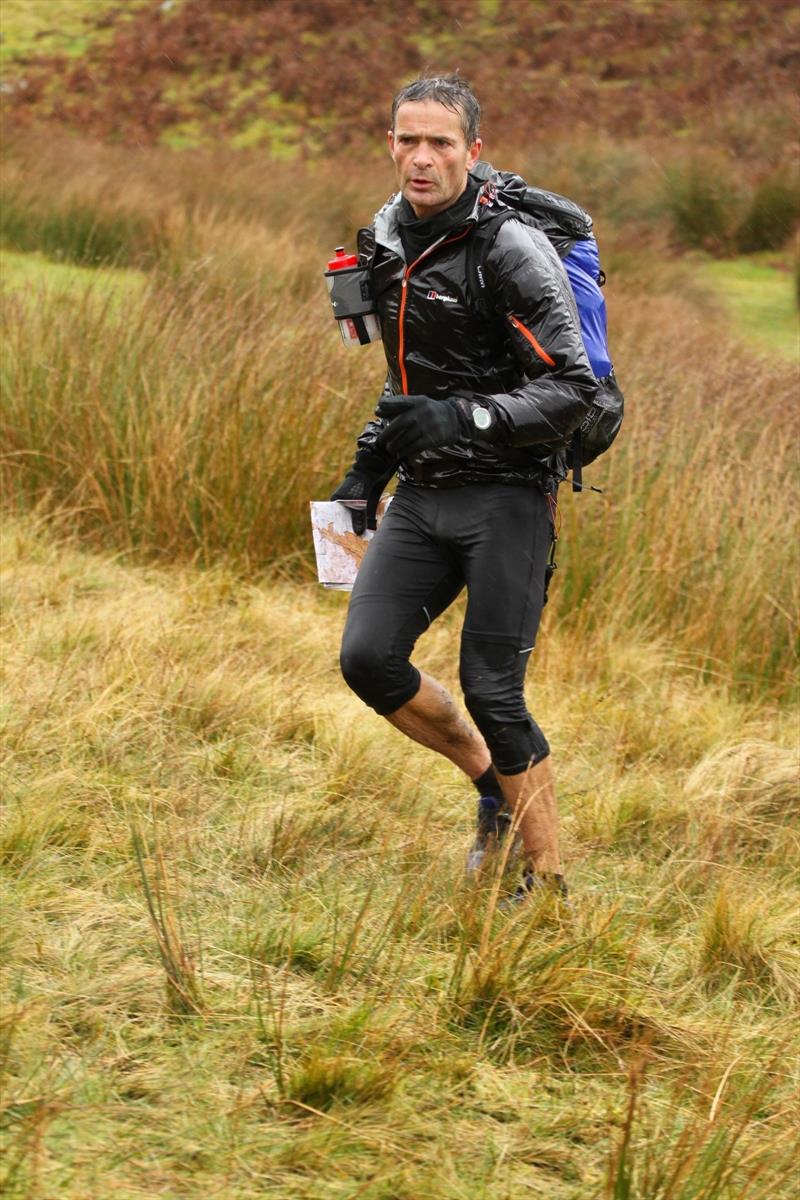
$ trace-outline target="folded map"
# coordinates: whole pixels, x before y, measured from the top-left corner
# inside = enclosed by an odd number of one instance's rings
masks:
[[[373,533],[368,529],[362,537],[353,533],[351,515],[347,507],[337,501],[310,501],[312,531],[319,582],[327,588],[347,591],[351,590],[359,567]],[[391,497],[386,495],[379,503],[377,520],[379,524]]]

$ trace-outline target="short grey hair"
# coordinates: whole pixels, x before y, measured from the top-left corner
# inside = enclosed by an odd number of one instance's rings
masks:
[[[404,86],[393,99],[391,114],[391,127],[394,132],[398,108],[404,103],[434,100],[459,115],[466,143],[470,147],[479,135],[481,109],[479,103],[468,82],[457,74],[445,76],[420,78]]]

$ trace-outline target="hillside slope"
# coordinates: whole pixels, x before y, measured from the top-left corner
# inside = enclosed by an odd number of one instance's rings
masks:
[[[689,137],[698,129],[736,152],[774,158],[796,134],[789,97],[799,57],[800,12],[790,0],[726,0],[725,4],[668,0],[607,0],[602,4],[539,0],[508,6],[493,0],[409,0],[400,8],[359,0],[142,0],[140,7],[118,2],[87,9],[87,44],[81,54],[36,53],[28,46],[7,65],[3,82],[7,112],[13,123],[42,119],[137,145],[166,139],[179,143],[222,137],[243,144],[265,143],[275,147],[334,147],[381,135],[387,124],[387,100],[397,84],[421,72],[461,69],[485,100],[487,133],[507,139],[551,138],[564,129],[604,130],[619,135],[675,131]]]

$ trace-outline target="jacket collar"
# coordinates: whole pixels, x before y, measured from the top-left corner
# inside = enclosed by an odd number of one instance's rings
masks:
[[[399,210],[402,194],[398,192],[391,196],[376,214],[374,220],[375,243],[405,261],[399,226]],[[477,194],[472,210],[459,228],[464,228],[470,223],[475,224],[481,217],[482,213],[492,208],[496,210],[507,206],[497,198],[495,186],[492,181],[486,181]],[[450,230],[428,248],[426,254],[448,236],[452,236],[453,230]]]

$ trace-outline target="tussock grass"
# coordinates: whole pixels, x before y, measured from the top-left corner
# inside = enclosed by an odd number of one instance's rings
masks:
[[[733,862],[745,860],[757,861],[772,856],[774,862],[789,853],[790,857],[798,845],[798,820],[800,816],[796,757],[790,749],[755,740],[745,740],[717,747],[698,762],[686,780],[686,792],[695,802],[694,828],[701,847],[709,857]]]
[[[472,825],[472,801],[456,773],[361,709],[337,678],[336,652],[343,598],[293,583],[244,581],[229,569],[141,565],[79,550],[35,521],[7,519],[3,529],[3,752],[2,873],[4,998],[0,1052],[4,1188],[10,1195],[158,1194],[298,1197],[508,1197],[543,1188],[556,1197],[790,1197],[798,993],[796,789],[793,717],[748,706],[647,641],[552,627],[531,673],[531,701],[557,752],[573,909],[543,901],[510,916],[497,911],[497,881],[467,888],[461,872]],[[431,630],[420,661],[452,684],[455,613]]]
[[[0,175],[3,214],[0,218],[0,240],[9,250],[39,250],[62,260],[165,269],[172,276],[212,267],[240,283],[264,277],[269,281],[282,263],[294,270],[308,262],[316,292],[321,266],[341,239],[351,242],[359,226],[385,199],[386,187],[372,161],[344,173],[337,166],[282,164],[262,155],[224,148],[179,154],[158,148],[136,152],[99,144],[68,134],[61,141],[30,131],[24,138],[11,135],[6,141]]]
[[[495,1200],[545,1190],[557,1200],[636,1196],[675,1200],[791,1196],[790,1107],[796,1090],[798,794],[793,645],[797,608],[792,372],[728,338],[677,268],[651,243],[613,240],[612,329],[629,414],[619,447],[590,473],[604,495],[561,496],[560,565],[530,677],[531,703],[557,753],[573,909],[542,900],[513,915],[499,910],[503,878],[467,888],[462,871],[473,803],[454,770],[398,736],[346,693],[336,666],[344,599],[311,586],[307,501],[333,489],[382,383],[380,351],[345,352],[329,316],[318,272],[327,255],[383,197],[338,169],[279,168],[251,156],[139,154],[30,140],[5,164],[6,241],[80,263],[130,264],[148,273],[139,286],[74,290],[13,288],[4,301],[2,532],[3,793],[0,845],[4,1006],[0,1019],[0,1187],[17,1196],[199,1196]],[[455,690],[457,604],[426,637],[420,662]],[[626,147],[602,177],[587,149],[585,171],[610,203],[616,171],[643,165]],[[627,215],[635,226],[649,201],[639,175]]]
[[[141,883],[166,979],[167,1002],[170,1011],[180,1015],[197,1014],[202,1011],[202,1000],[194,963],[185,943],[185,935],[170,892],[163,852],[158,844],[150,850],[140,829],[135,826],[131,832],[132,847],[140,873]]]
[[[704,916],[700,952],[700,969],[711,988],[734,985],[735,990],[755,986],[774,992],[785,986],[791,999],[796,1003],[800,997],[793,982],[797,977],[791,968],[798,965],[791,946],[791,933],[772,918],[762,895],[754,894],[748,895],[729,883],[724,883]],[[788,958],[790,966],[787,972],[780,963],[783,956]]]
[[[736,194],[735,177],[724,156],[709,156],[707,151],[703,156],[696,157],[683,166],[673,170],[668,178],[667,201],[677,237],[686,246],[720,252],[731,243],[739,212],[743,205],[742,196]],[[792,232],[790,226],[784,233],[784,242]]]
[[[668,632],[656,614],[670,612],[670,639],[680,628],[680,642],[689,652],[707,649],[696,665],[710,673],[731,664],[740,680],[769,677],[779,657],[792,662],[796,635],[797,592],[792,559],[780,561],[796,526],[790,499],[796,485],[791,394],[793,369],[748,356],[715,335],[713,358],[707,357],[709,326],[673,299],[626,304],[621,296],[615,307],[619,329],[615,351],[631,408],[623,446],[599,466],[600,481],[609,493],[606,502],[571,506],[567,545],[571,574],[560,594],[566,611],[585,599],[589,588],[601,581],[610,603],[602,609],[603,623],[618,617]],[[671,332],[657,347],[650,340],[654,329]],[[726,624],[725,646],[717,637],[720,623]],[[758,630],[768,635],[757,650]],[[764,476],[750,474],[757,461]]]
[[[800,177],[785,170],[773,172],[763,179],[754,192],[737,233],[737,242],[740,249],[745,252],[782,248],[800,221]]]
[[[155,190],[150,179],[161,159],[144,160],[135,190],[127,190],[133,168],[110,153],[93,166],[111,184],[94,188],[111,221],[135,210],[151,231],[162,231],[147,290],[97,304],[88,293],[75,306],[41,292],[34,304],[16,290],[4,305],[2,497],[13,508],[46,514],[98,544],[168,559],[234,563],[247,572],[267,568],[308,576],[310,565],[306,500],[329,494],[348,463],[354,438],[372,411],[384,377],[379,349],[345,352],[329,315],[319,275],[327,224],[311,220],[331,179],[314,177],[288,224],[265,203],[264,183],[245,162],[238,210],[209,211],[189,198],[209,186],[199,160],[173,192]],[[701,673],[725,678],[745,693],[784,698],[793,688],[798,600],[793,547],[797,529],[794,375],[792,364],[775,362],[727,337],[706,309],[669,289],[643,292],[634,272],[629,283],[621,269],[610,292],[615,361],[628,399],[627,427],[613,453],[590,473],[605,495],[563,496],[562,555],[552,605],[560,621],[588,630],[637,625],[663,637]],[[353,197],[345,192],[337,216],[342,237]],[[255,216],[257,198],[270,215],[261,222]],[[136,239],[119,235],[137,260]]]
[[[200,283],[194,295],[150,294],[138,305],[101,309],[87,303],[63,313],[55,324],[14,296],[5,307],[9,340],[5,437],[8,498],[27,499],[51,512],[62,511],[86,533],[128,548],[141,547],[168,556],[197,556],[208,562],[225,554],[253,566],[294,556],[307,544],[307,498],[331,488],[349,450],[360,409],[371,410],[362,397],[378,391],[368,374],[376,359],[347,358],[335,375],[331,365],[335,342],[318,352],[302,335],[317,317],[316,306],[301,305],[288,332],[284,331],[285,305],[278,294],[262,302],[253,294],[208,296]],[[26,331],[32,319],[48,345],[43,357],[31,357]],[[29,403],[35,391],[58,411],[45,411]],[[78,345],[96,348],[90,358],[83,358]]]
[[[672,1096],[654,1112],[643,1095],[643,1081],[652,1058],[648,1047],[640,1059],[632,1064],[629,1079],[629,1104],[618,1145],[610,1157],[604,1196],[611,1200],[625,1200],[633,1196],[656,1200],[677,1200],[683,1198],[712,1200],[720,1196],[769,1197],[774,1184],[752,1171],[743,1190],[736,1180],[747,1154],[742,1139],[743,1130],[758,1123],[766,1100],[760,1084],[741,1083],[735,1074],[736,1060],[731,1061],[721,1075],[710,1104],[708,1094],[693,1088],[687,1079],[677,1079]],[[780,1162],[784,1171],[791,1172],[792,1140],[783,1138],[774,1144],[775,1166]],[[693,1117],[688,1117],[685,1088],[692,1094]],[[719,1120],[725,1098],[725,1120]]]

